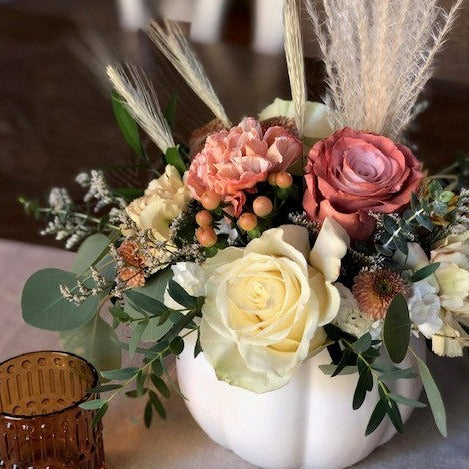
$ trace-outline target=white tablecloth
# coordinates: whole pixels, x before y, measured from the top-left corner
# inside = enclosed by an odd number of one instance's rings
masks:
[[[252,465],[245,463],[231,452],[215,444],[199,429],[180,398],[174,396],[167,404],[168,418],[166,422],[155,420],[151,428],[146,430],[142,422],[142,400],[125,399],[115,402],[104,421],[105,450],[111,467],[117,469],[254,469]],[[429,364],[439,385],[447,406],[449,434],[447,440],[441,437],[434,426],[429,408],[417,409],[406,426],[404,436],[398,436],[360,463],[355,465],[353,469],[398,469],[405,468],[420,469],[469,469],[469,362],[467,358],[456,360],[429,357]],[[55,267],[67,269],[71,263],[71,254],[60,250],[0,240],[0,293],[3,299],[0,315],[0,360],[28,351],[60,348],[56,333],[38,330],[24,324],[21,317],[20,300],[22,286],[29,275],[40,268]]]

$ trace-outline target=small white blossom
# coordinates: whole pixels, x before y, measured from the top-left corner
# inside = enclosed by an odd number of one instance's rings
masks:
[[[339,292],[341,299],[339,311],[332,323],[345,332],[353,335],[357,337],[360,337],[367,332],[369,332],[373,339],[381,339],[382,326],[383,322],[382,320],[375,321],[366,317],[361,311],[351,291],[343,285],[339,283],[335,284]]]
[[[179,262],[171,266],[173,273],[173,280],[184,288],[189,295],[196,297],[204,295],[204,272],[201,266],[193,262]],[[177,309],[184,308],[176,302],[169,294],[168,289],[166,289],[164,296],[164,303],[168,308]]]
[[[439,313],[441,305],[439,296],[437,294],[437,288],[424,279],[413,284],[413,291],[411,296],[408,300],[410,319],[414,324],[417,330],[421,332],[426,338],[430,338],[441,329],[443,323],[440,317]],[[418,336],[418,332],[414,329],[414,334]]]

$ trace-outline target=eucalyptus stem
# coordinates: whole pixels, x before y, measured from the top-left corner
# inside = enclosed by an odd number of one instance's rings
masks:
[[[159,352],[157,352],[156,356],[151,359],[142,367],[137,370],[134,375],[129,378],[123,382],[121,387],[115,391],[106,399],[106,403],[108,404],[124,389],[131,383],[136,379],[140,372],[146,372],[152,365],[156,360],[161,360],[164,356],[166,352],[170,351],[170,347],[169,345]],[[191,329],[180,337],[183,339],[198,329]],[[170,374],[165,370],[167,375]]]

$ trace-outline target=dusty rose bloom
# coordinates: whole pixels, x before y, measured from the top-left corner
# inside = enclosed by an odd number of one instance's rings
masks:
[[[283,127],[278,126],[270,127],[264,133],[259,122],[253,118],[244,118],[240,124],[229,130],[223,130],[207,137],[204,147],[194,158],[186,177],[186,183],[190,188],[194,198],[199,199],[206,190],[213,190],[220,196],[225,203],[233,204],[235,216],[239,216],[246,199],[245,192],[254,192],[256,184],[266,180],[269,173],[285,170],[302,155],[302,145],[301,141],[286,131]]]
[[[375,229],[375,219],[370,216],[368,212],[391,213],[399,210],[409,203],[412,193],[417,191],[424,176],[419,161],[415,158],[410,149],[387,138],[376,134],[345,128],[314,144],[309,154],[305,174],[307,189],[304,196],[303,206],[310,218],[321,222],[328,216],[332,217],[346,229],[352,239],[367,240]]]

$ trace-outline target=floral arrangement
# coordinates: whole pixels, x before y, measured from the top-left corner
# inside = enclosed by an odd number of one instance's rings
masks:
[[[154,412],[165,418],[164,400],[175,386],[166,368],[166,357],[183,352],[185,336],[196,333],[195,358],[202,351],[220,380],[260,394],[286,385],[304,361],[327,347],[331,362],[321,368],[327,374],[359,373],[352,406],[359,409],[368,392],[378,392],[380,397],[365,432],[372,433],[387,415],[399,432],[403,432],[399,404],[419,408],[426,404],[392,392],[391,382],[420,375],[439,430],[446,436],[446,419],[441,395],[424,361],[412,349],[411,336],[422,337],[437,356],[458,357],[469,344],[469,219],[468,158],[461,157],[449,170],[430,176],[409,147],[401,142],[403,130],[415,112],[415,101],[428,76],[431,62],[453,20],[460,1],[444,16],[434,2],[414,1],[401,20],[384,24],[350,13],[333,20],[341,8],[326,8],[324,24],[311,3],[307,3],[325,61],[329,91],[324,104],[306,100],[298,2],[288,0],[285,7],[286,51],[293,100],[276,100],[259,114],[233,126],[177,23],[150,24],[149,36],[217,117],[193,133],[187,142],[176,141],[172,133],[175,105],[163,112],[148,78],[134,66],[106,68],[113,87],[112,103],[118,123],[139,164],[146,167],[149,181],[145,188],[112,186],[104,171],[92,170],[75,178],[85,191],[82,203],[73,201],[65,189],[53,188],[47,206],[23,200],[27,211],[48,221],[43,233],[64,241],[68,249],[80,245],[72,272],[48,269],[34,273],[25,286],[22,301],[24,320],[37,327],[61,331],[65,346],[78,349],[100,367],[105,382],[94,391],[106,396],[82,405],[85,409],[96,410],[96,421],[104,415],[111,400],[119,393],[148,399],[144,418],[148,426]],[[391,27],[419,36],[420,43],[386,45]],[[143,366],[120,368],[121,349],[143,357]],[[392,15],[398,12],[398,2],[377,2],[370,15]],[[159,160],[148,157],[138,125],[161,152]],[[426,9],[435,25],[428,31],[415,24],[418,9]],[[417,355],[417,369],[398,366],[408,353]],[[101,318],[108,304],[111,322]],[[349,2],[347,8],[353,10],[360,2]],[[383,58],[374,56],[381,47]],[[372,49],[369,37],[377,39]]]

